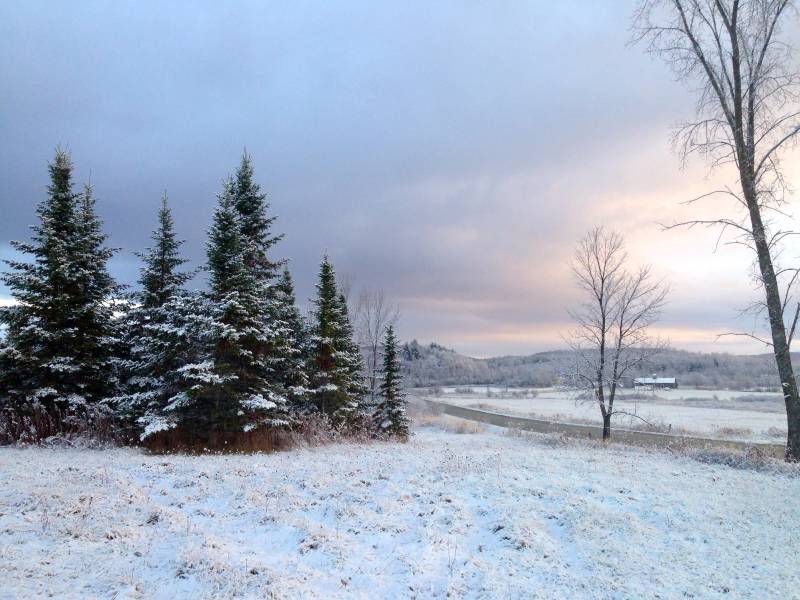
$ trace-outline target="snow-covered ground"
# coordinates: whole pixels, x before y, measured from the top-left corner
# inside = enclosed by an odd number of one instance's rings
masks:
[[[650,422],[703,436],[715,436],[732,439],[773,443],[785,441],[786,431],[785,410],[779,397],[775,394],[679,389],[675,390],[659,390],[653,398],[639,398],[635,400],[618,399],[616,406],[618,410],[636,414]],[[559,419],[565,418],[601,423],[600,411],[595,403],[584,401],[576,401],[574,392],[558,389],[538,389],[535,398],[509,397],[520,390],[480,386],[474,386],[471,393],[463,393],[467,388],[444,388],[444,394],[434,399],[461,406],[469,406],[535,417]],[[620,415],[615,422],[617,427],[640,424],[640,420]],[[743,396],[749,401],[736,401]]]
[[[783,474],[738,469],[624,447],[599,448],[574,442],[562,446],[543,438],[515,438],[491,431],[466,436],[422,427],[409,444],[339,445],[267,455],[233,456],[151,456],[135,450],[0,449],[0,597],[148,598],[433,598],[777,598],[797,597],[800,581],[796,558],[800,550],[800,473],[787,469]]]

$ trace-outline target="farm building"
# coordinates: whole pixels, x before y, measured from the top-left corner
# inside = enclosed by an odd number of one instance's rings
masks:
[[[650,377],[634,378],[634,389],[645,389],[649,390],[654,389],[677,389],[678,385],[677,379],[674,377]]]

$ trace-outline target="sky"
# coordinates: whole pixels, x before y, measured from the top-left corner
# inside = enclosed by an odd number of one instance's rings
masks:
[[[79,182],[91,180],[112,246],[121,248],[110,265],[119,281],[135,285],[139,263],[134,253],[147,247],[161,194],[167,190],[186,255],[198,266],[205,260],[205,239],[223,177],[235,170],[245,147],[253,158],[257,179],[268,194],[278,233],[286,234],[274,257],[289,259],[301,305],[308,305],[320,259],[325,252],[353,289],[381,289],[401,308],[400,337],[435,342],[474,356],[527,353],[562,347],[571,326],[567,310],[581,300],[568,265],[576,242],[589,228],[602,224],[624,234],[632,264],[649,264],[672,290],[657,330],[676,347],[694,350],[744,353],[765,352],[764,345],[718,333],[763,330],[763,322],[740,312],[759,296],[751,277],[753,260],[744,248],[717,244],[713,230],[662,230],[664,224],[732,210],[722,199],[688,207],[680,203],[726,181],[727,173],[710,173],[701,160],[682,165],[670,142],[675,125],[694,116],[693,94],[641,46],[629,46],[633,1],[408,2],[2,2],[0,10],[0,259],[14,256],[8,241],[25,238],[47,184],[47,164],[59,144],[70,149]],[[800,188],[800,149],[783,161],[789,181]],[[800,255],[796,243],[783,252],[787,264]],[[9,290],[0,284],[0,302],[9,300]]]

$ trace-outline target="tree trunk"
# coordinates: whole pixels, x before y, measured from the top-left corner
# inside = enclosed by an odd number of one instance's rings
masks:
[[[786,459],[792,461],[800,461],[800,397],[791,359],[789,343],[787,336],[779,287],[757,200],[757,195],[751,178],[749,185],[742,186],[748,206],[761,277],[764,287],[773,345],[773,350],[786,407],[788,432],[786,450]]]
[[[610,413],[603,415],[603,432],[602,436],[603,440],[609,440],[611,437],[611,414]]]

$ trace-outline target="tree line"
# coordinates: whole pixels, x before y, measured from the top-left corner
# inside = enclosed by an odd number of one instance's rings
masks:
[[[425,344],[413,340],[403,344],[400,348],[405,385],[411,387],[486,385],[539,388],[565,385],[575,371],[576,357],[572,350],[551,350],[524,356],[504,356],[488,358],[475,358],[464,355],[435,343]],[[770,355],[735,355],[723,353],[702,353],[668,348],[650,357],[621,382],[629,388],[633,378],[653,375],[677,378],[682,389],[734,390],[750,392],[780,392],[780,382],[774,360]]]
[[[298,309],[291,274],[284,261],[273,259],[273,249],[283,236],[274,233],[267,197],[255,180],[251,157],[245,152],[235,173],[223,181],[206,244],[207,291],[187,290],[186,285],[198,272],[186,267],[166,194],[162,198],[151,246],[138,255],[142,262],[138,290],[131,293],[113,280],[107,265],[115,251],[107,246],[90,185],[75,193],[70,154],[59,149],[49,167],[50,185],[37,210],[38,221],[30,241],[11,244],[30,260],[8,260],[3,280],[17,302],[0,312],[4,333],[0,346],[0,442],[36,441],[50,436],[77,433],[107,435],[167,448],[274,447],[283,432],[322,427],[345,434],[406,438],[409,434],[395,333],[381,301],[379,325],[367,368],[355,335],[344,289],[327,254],[321,261],[312,311],[305,317]]]

